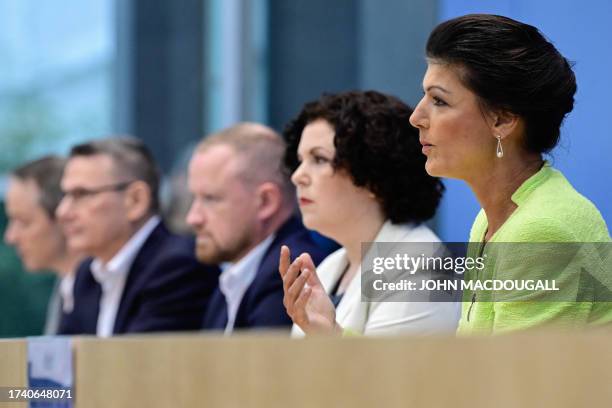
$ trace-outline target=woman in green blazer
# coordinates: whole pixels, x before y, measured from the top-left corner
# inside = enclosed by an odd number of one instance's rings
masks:
[[[410,118],[411,123],[419,129],[423,153],[427,156],[426,169],[429,175],[462,179],[468,183],[482,207],[471,231],[471,254],[486,258],[484,269],[467,272],[466,279],[531,280],[558,280],[559,291],[510,291],[493,293],[475,290],[465,292],[459,331],[463,334],[506,332],[552,324],[563,327],[575,327],[612,321],[612,303],[609,295],[610,235],[601,214],[590,201],[575,191],[565,177],[543,160],[542,156],[557,145],[563,119],[573,109],[576,80],[569,63],[535,27],[504,17],[492,15],[468,15],[443,22],[431,33],[427,45],[428,68],[423,80],[424,95]],[[525,243],[522,246],[497,243]],[[600,245],[587,244],[592,242],[609,243]]]

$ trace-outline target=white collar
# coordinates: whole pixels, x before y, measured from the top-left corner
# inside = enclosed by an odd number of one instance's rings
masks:
[[[241,259],[235,263],[227,263],[222,266],[223,270],[219,278],[219,288],[225,297],[227,305],[228,321],[225,331],[228,335],[233,329],[236,315],[245,292],[252,283],[256,276],[257,271],[266,251],[274,239],[276,234],[271,234],[250,251]]]
[[[91,272],[96,281],[101,285],[103,290],[107,289],[108,285],[111,285],[118,280],[126,276],[136,256],[149,236],[161,221],[160,216],[154,215],[141,227],[115,255],[112,259],[105,264],[98,258],[94,259],[91,265]]]
[[[265,252],[275,237],[275,234],[271,234],[252,249],[243,257],[238,262],[234,263],[227,262],[222,264],[223,271],[221,276],[244,277],[245,273],[253,269],[257,269],[259,263],[263,257]],[[253,266],[256,268],[249,268]]]
[[[61,278],[58,289],[60,296],[62,300],[62,309],[64,313],[71,313],[74,307],[73,286],[74,286],[75,274],[71,272]]]

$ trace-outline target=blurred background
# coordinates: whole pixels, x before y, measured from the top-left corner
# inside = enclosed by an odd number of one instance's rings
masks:
[[[611,78],[612,3],[604,0],[584,2],[569,0],[332,0],[102,0],[76,1],[0,0],[0,232],[4,231],[6,218],[2,204],[8,171],[23,162],[48,153],[65,154],[73,143],[112,134],[132,134],[141,138],[152,148],[167,178],[165,196],[184,185],[182,173],[194,143],[205,134],[243,120],[263,122],[278,130],[309,100],[327,92],[355,89],[375,89],[393,94],[414,106],[422,95],[421,80],[425,70],[424,46],[430,30],[439,22],[466,13],[481,12],[505,15],[537,26],[574,63],[578,81],[577,103],[563,128],[561,144],[549,159],[566,174],[575,187],[597,205],[610,228],[612,221],[612,140],[610,128],[612,84]],[[46,274],[25,274],[13,250],[0,243],[0,337],[40,335],[53,276]],[[445,241],[464,241],[479,207],[463,182],[446,180],[447,192],[434,225]],[[181,205],[167,204],[168,217],[181,213]]]

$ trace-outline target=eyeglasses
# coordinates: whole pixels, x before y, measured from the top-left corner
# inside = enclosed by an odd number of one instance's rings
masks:
[[[127,188],[135,180],[117,183],[112,185],[102,186],[94,189],[82,188],[77,188],[63,192],[65,198],[70,198],[74,202],[78,202],[83,200],[84,198],[89,197],[105,192],[114,192],[121,191]]]

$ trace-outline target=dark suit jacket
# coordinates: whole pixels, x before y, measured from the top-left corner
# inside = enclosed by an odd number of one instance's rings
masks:
[[[292,257],[308,251],[316,265],[327,256],[330,252],[319,247],[314,241],[309,231],[305,229],[298,218],[292,217],[276,232],[276,236],[266,251],[259,266],[255,279],[244,294],[235,319],[234,329],[263,328],[290,326],[292,322],[283,305],[283,285],[278,269],[278,265],[281,245],[286,245],[291,249]],[[218,287],[214,293],[204,318],[203,329],[224,330],[228,320],[226,299]]]
[[[207,306],[211,295],[218,284],[219,269],[215,266],[203,265],[196,261],[195,256],[194,239],[171,234],[161,222],[152,232],[136,256],[127,276],[114,325],[113,334],[168,331],[195,330],[201,328],[201,317]],[[101,295],[101,287],[94,278],[90,269],[92,259],[88,259],[79,266],[74,282],[74,308],[71,313],[62,315],[58,334],[95,334]]]

